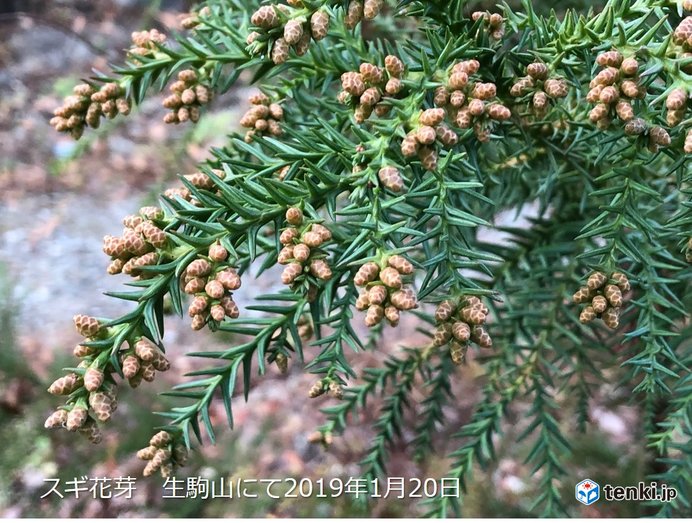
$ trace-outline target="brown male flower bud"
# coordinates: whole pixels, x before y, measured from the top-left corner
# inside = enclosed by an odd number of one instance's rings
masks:
[[[44,427],[48,429],[60,427],[64,426],[67,420],[68,414],[66,410],[62,409],[58,409],[49,415],[49,417],[45,420]]]
[[[271,58],[274,63],[278,65],[284,63],[288,59],[289,51],[289,45],[284,38],[278,38],[274,43],[272,47],[271,54]]]
[[[281,276],[282,283],[286,285],[293,283],[299,275],[300,276],[303,272],[303,267],[301,263],[294,262],[287,265],[284,270]]]
[[[607,118],[609,109],[607,105],[599,103],[591,110],[589,114],[589,118],[591,122],[596,123],[601,120]]]
[[[682,109],[686,106],[687,102],[687,91],[683,88],[674,88],[668,95],[666,99],[666,108],[670,110],[677,110]]]
[[[311,248],[315,248],[320,246],[324,241],[321,235],[316,232],[311,230],[302,235],[302,242],[306,245]]]
[[[450,128],[444,124],[439,124],[436,129],[436,133],[437,137],[442,144],[446,147],[451,147],[455,145],[458,141],[458,136],[455,131]]]
[[[364,4],[363,13],[363,18],[367,20],[371,20],[375,18],[380,12],[384,4],[384,0],[365,0]]]
[[[649,132],[649,136],[652,143],[659,146],[669,146],[671,142],[671,139],[669,134],[666,130],[659,126],[653,126]]]
[[[613,307],[619,307],[622,305],[623,301],[622,291],[620,289],[617,285],[611,285],[606,285],[604,292],[604,296]]]
[[[678,45],[683,45],[687,44],[688,40],[692,34],[692,16],[686,16],[676,28],[673,33],[673,41]]]
[[[600,288],[606,283],[607,279],[606,275],[601,272],[595,272],[589,276],[587,280],[587,288],[590,290],[595,290]]]
[[[380,305],[370,305],[367,311],[365,321],[365,326],[372,327],[380,323],[384,316],[384,308]]]
[[[400,319],[400,311],[396,307],[392,306],[387,306],[384,310],[385,317],[392,327],[397,326]]]
[[[253,13],[251,17],[251,23],[256,26],[266,29],[270,29],[280,25],[280,20],[273,6],[267,5],[268,6],[263,6]]]
[[[391,304],[398,308],[400,310],[410,310],[418,307],[415,291],[409,288],[403,288],[391,294],[390,300]]]
[[[343,90],[354,96],[360,97],[366,89],[366,87],[361,74],[356,72],[347,72],[341,75],[341,82]]]
[[[434,94],[433,102],[436,107],[442,107],[446,106],[449,102],[449,93],[445,86],[440,86],[435,89]]]
[[[400,79],[396,78],[390,78],[387,82],[385,86],[385,92],[392,96],[397,94],[402,90],[403,85]],[[386,107],[385,105],[381,107]]]
[[[472,333],[472,338],[479,346],[484,348],[488,348],[492,347],[492,339],[485,329],[481,326],[473,326]]]
[[[431,144],[435,142],[436,138],[436,132],[434,128],[429,126],[420,126],[416,132],[416,137],[417,141],[421,144]]]
[[[444,119],[445,115],[445,110],[441,108],[434,108],[432,109],[427,109],[422,112],[419,117],[419,121],[422,125],[427,126],[434,127],[441,123]]]
[[[635,58],[631,57],[623,60],[623,61],[620,67],[620,71],[626,76],[633,76],[637,74],[639,66],[638,62]]]
[[[298,262],[303,263],[309,258],[310,254],[310,248],[306,245],[301,243],[297,245],[293,248],[293,258]]]
[[[388,294],[386,287],[382,285],[377,285],[369,289],[367,299],[369,305],[382,305],[386,299]]]
[[[303,35],[303,22],[297,19],[292,19],[285,23],[283,35],[284,39],[289,45],[293,45],[299,42]]]
[[[629,280],[625,274],[621,272],[614,272],[611,276],[611,278],[616,284],[623,293],[629,291],[631,287]]]
[[[461,342],[466,342],[470,339],[471,335],[471,328],[468,323],[462,322],[455,322],[452,326],[452,334],[455,339]]]
[[[584,303],[590,300],[593,294],[591,290],[587,287],[581,287],[573,296],[573,302],[577,304]]]
[[[596,59],[597,64],[603,67],[609,66],[614,67],[620,67],[623,61],[623,57],[621,53],[617,51],[613,50],[614,51],[609,51],[599,54]]]
[[[354,284],[357,286],[364,286],[368,283],[376,279],[380,271],[379,267],[376,263],[372,262],[368,262],[361,266],[354,277]]]
[[[187,282],[184,288],[184,292],[188,294],[195,294],[200,292],[204,290],[205,284],[206,283],[204,279],[196,277]]]
[[[380,83],[383,79],[383,72],[381,68],[373,64],[367,62],[363,62],[359,67],[359,72],[363,80],[368,83],[372,84],[376,84]]]
[[[187,267],[187,274],[194,277],[203,277],[209,275],[212,269],[211,264],[207,260],[199,258],[192,261]]]
[[[70,394],[82,385],[82,380],[76,373],[70,373],[59,378],[52,383],[48,389],[48,392],[53,395],[66,395]]]
[[[370,304],[369,299],[369,291],[366,289],[362,289],[356,301],[355,306],[357,310],[366,310]]]
[[[474,116],[478,116],[482,115],[485,111],[485,104],[482,100],[476,99],[471,99],[468,104],[468,112]],[[461,110],[460,112],[459,114],[461,114]]]
[[[440,303],[436,309],[435,316],[435,320],[438,322],[442,322],[446,321],[450,319],[455,310],[455,306],[453,302],[449,300],[445,300]]]
[[[535,79],[540,80],[546,80],[548,73],[548,67],[544,63],[536,62],[528,65],[527,70],[528,75]]]
[[[227,316],[234,319],[239,317],[239,309],[237,305],[234,301],[230,296],[225,296],[220,300],[220,304],[224,309]]]
[[[534,93],[532,100],[532,104],[534,108],[538,110],[543,110],[547,106],[548,102],[548,98],[544,91],[539,90]]]
[[[117,403],[114,401],[114,397],[102,391],[97,391],[89,393],[89,404],[98,420],[104,422],[108,421],[117,407]]]
[[[460,90],[464,88],[468,83],[468,73],[460,71],[458,72],[453,72],[450,76],[448,80],[447,86],[452,90]]]
[[[639,86],[635,81],[630,80],[626,80],[620,83],[620,91],[626,96],[630,98],[637,98],[641,97],[642,93]]]
[[[601,91],[599,98],[600,102],[608,105],[614,103],[619,99],[619,95],[617,89],[612,86],[605,86]]]
[[[453,340],[450,346],[450,357],[452,361],[455,365],[461,365],[464,360],[467,348],[467,345],[461,344]]]
[[[290,225],[294,225],[296,226],[301,224],[303,220],[303,213],[299,208],[295,207],[290,207],[286,212],[286,220]]]
[[[400,78],[404,70],[404,65],[402,61],[396,56],[392,55],[385,56],[385,67],[386,69],[392,77]]]
[[[591,321],[596,318],[596,314],[592,306],[589,305],[582,310],[580,314],[579,319],[581,323],[587,323]]]
[[[407,259],[400,255],[394,255],[388,258],[387,262],[389,266],[395,269],[400,273],[405,275],[409,275],[414,272],[414,268],[412,264]]]
[[[314,12],[310,19],[310,24],[312,37],[316,42],[326,37],[329,29],[330,18],[328,12],[321,9]]]
[[[608,302],[606,298],[601,295],[596,295],[591,302],[591,306],[596,314],[600,314],[604,312],[608,306]]]
[[[68,412],[66,421],[65,426],[68,431],[74,432],[85,424],[88,418],[88,412],[86,408],[79,406],[75,406]]]
[[[324,259],[314,259],[310,262],[310,266],[309,268],[312,275],[322,280],[329,280],[332,276],[332,270]]]
[[[471,96],[478,99],[483,100],[488,100],[496,96],[496,85],[493,83],[485,83],[479,82],[474,85],[473,90]]]
[[[617,102],[615,109],[618,116],[622,121],[628,122],[634,119],[634,112],[632,107],[630,103],[626,101],[621,100]]]
[[[433,171],[437,168],[438,155],[434,148],[425,146],[420,148],[418,152],[418,156],[420,160],[422,165],[426,170]]]
[[[206,310],[209,304],[208,299],[204,296],[196,296],[189,305],[188,312],[190,317],[194,317],[198,315],[203,314]]]
[[[357,0],[351,0],[348,6],[346,14],[344,18],[344,23],[348,29],[353,29],[362,20],[363,16],[364,7],[362,2]]]
[[[602,318],[606,326],[612,329],[616,329],[619,325],[620,308],[609,308],[603,313]]]
[[[599,72],[593,79],[590,83],[589,87],[592,88],[598,85],[604,85],[602,86],[613,85],[619,78],[619,70],[615,68],[611,67],[607,67]]]
[[[84,375],[84,385],[86,390],[90,392],[96,391],[100,388],[104,381],[104,374],[102,370],[98,368],[94,367],[89,367],[86,371]]]
[[[171,443],[172,442],[172,438],[169,432],[165,431],[160,431],[151,438],[148,445],[158,448],[162,448]],[[143,458],[146,459],[151,459],[149,458]]]
[[[684,118],[685,114],[685,109],[678,110],[668,110],[666,116],[666,122],[670,127],[674,127],[681,123]]]
[[[459,108],[463,106],[466,100],[466,97],[463,91],[459,90],[456,90],[451,93],[450,98],[450,105]]]
[[[220,243],[216,242],[216,243],[212,244],[209,248],[208,254],[210,259],[217,262],[221,262],[226,260],[228,256],[228,252]]]
[[[409,157],[415,156],[418,150],[418,143],[415,135],[409,134],[402,140],[401,147],[401,151],[403,156],[408,158]]]
[[[138,358],[134,355],[130,354],[125,357],[122,362],[122,369],[124,377],[128,379],[133,378],[139,372],[140,368],[140,363]]]
[[[299,235],[299,231],[294,228],[288,228],[281,233],[280,238],[280,243],[284,245],[288,245],[292,243]]]
[[[391,166],[387,166],[380,169],[378,173],[378,177],[383,186],[393,192],[401,192],[404,187],[404,182],[399,170],[395,167]]]
[[[225,293],[225,289],[223,285],[219,281],[215,280],[210,280],[205,287],[205,291],[207,295],[213,299],[220,299]]]
[[[360,101],[361,105],[371,107],[375,106],[379,102],[381,98],[380,92],[376,87],[372,87],[365,90],[361,96]]]
[[[438,325],[434,332],[432,340],[432,344],[437,347],[440,347],[448,343],[452,336],[452,326],[448,323],[444,323],[439,325]]]
[[[399,272],[395,268],[391,267],[386,267],[380,271],[379,277],[382,282],[388,287],[395,289],[401,288],[402,284],[401,276]]]
[[[638,135],[642,134],[646,131],[647,127],[646,123],[643,119],[639,118],[635,118],[627,122],[624,129],[625,134],[630,135]]]
[[[85,315],[80,314],[73,316],[73,321],[77,331],[79,334],[85,337],[91,337],[96,336],[99,332],[101,328],[99,321],[96,318]]]
[[[494,120],[499,121],[506,121],[511,117],[511,113],[510,109],[501,104],[495,103],[491,103],[487,108],[487,112],[489,117]]]
[[[321,379],[313,384],[308,393],[309,398],[315,398],[325,393],[325,389],[324,384]]]
[[[336,381],[332,381],[329,385],[329,391],[330,395],[331,395],[337,399],[343,399],[343,389],[341,385],[337,382]]]

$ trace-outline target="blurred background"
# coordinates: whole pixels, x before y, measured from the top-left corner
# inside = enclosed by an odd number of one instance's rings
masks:
[[[72,347],[80,340],[69,319],[78,312],[113,318],[129,310],[129,303],[105,297],[103,291],[120,289],[125,279],[106,275],[107,261],[100,248],[104,234],[118,234],[122,217],[156,201],[156,194],[176,183],[176,174],[193,172],[196,162],[206,159],[208,147],[223,143],[245,109],[249,88],[240,86],[214,100],[211,108],[196,127],[164,125],[161,97],[151,96],[132,116],[111,121],[77,142],[58,134],[47,124],[54,110],[82,77],[120,61],[132,31],[153,28],[169,32],[192,3],[180,0],[104,0],[0,1],[0,319],[0,517],[89,517],[378,516],[416,516],[423,510],[416,500],[382,500],[366,508],[347,497],[336,499],[163,499],[162,478],[139,479],[133,500],[42,497],[52,485],[46,479],[140,476],[142,464],[133,455],[151,436],[151,428],[162,421],[150,413],[162,409],[168,400],[160,395],[196,365],[184,353],[230,346],[235,340],[190,330],[186,319],[168,318],[166,342],[173,369],[135,391],[123,389],[119,409],[105,430],[104,442],[97,447],[66,431],[45,431],[42,423],[59,402],[45,392],[48,384],[73,362]],[[235,401],[236,431],[222,431],[217,445],[195,451],[183,477],[226,478],[357,478],[360,461],[369,445],[369,425],[378,410],[370,408],[328,451],[307,441],[307,436],[325,420],[318,408],[334,404],[331,399],[303,400],[313,380],[295,365],[286,376],[272,370],[260,379],[254,378],[249,402]],[[606,384],[592,406],[592,428],[577,440],[564,480],[564,503],[573,516],[639,516],[639,507],[625,503],[580,507],[573,497],[574,484],[585,477],[627,486],[645,478],[645,456],[638,452],[637,412]],[[501,454],[496,464],[474,474],[466,501],[466,516],[531,516],[532,473],[522,460],[531,442],[514,443],[522,429],[523,406],[517,406],[498,443]],[[479,367],[472,361],[458,373],[447,414],[450,422],[436,441],[437,455],[416,464],[406,456],[413,434],[405,432],[391,453],[390,476],[433,478],[443,476],[449,464],[444,455],[454,448],[450,436],[469,418],[477,398]],[[416,341],[413,324],[396,331],[387,330],[379,352],[351,355],[358,368],[375,366],[388,354]],[[226,423],[219,404],[212,414],[220,428]],[[565,7],[566,2],[541,2],[540,8]],[[239,295],[241,307],[248,303],[247,282]]]

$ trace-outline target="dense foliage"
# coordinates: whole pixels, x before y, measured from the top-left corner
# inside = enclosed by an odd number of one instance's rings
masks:
[[[456,365],[463,365],[468,354],[483,364],[483,394],[471,419],[459,430],[447,477],[467,478],[475,465],[491,461],[504,417],[518,400],[530,403],[529,422],[522,438],[532,442],[528,456],[541,492],[534,506],[548,516],[564,512],[559,492],[572,435],[590,424],[589,401],[597,385],[612,379],[641,410],[642,429],[658,462],[654,478],[679,489],[678,499],[655,509],[666,515],[689,511],[691,408],[690,281],[692,254],[692,111],[692,3],[686,0],[610,0],[596,12],[537,13],[529,0],[479,12],[468,1],[287,0],[286,4],[237,0],[211,0],[181,23],[187,31],[173,39],[153,30],[136,33],[123,65],[77,86],[51,123],[76,138],[105,118],[126,114],[152,91],[168,90],[166,123],[190,125],[201,118],[206,104],[241,80],[259,86],[239,124],[246,129],[213,152],[213,159],[162,196],[162,208],[148,207],[124,219],[124,234],[104,240],[110,272],[131,274],[134,290],[111,294],[135,304],[131,314],[115,319],[76,316],[75,325],[86,340],[74,350],[81,361],[50,388],[67,399],[45,424],[85,433],[94,443],[117,406],[117,389],[127,382],[134,387],[169,368],[163,348],[164,298],[182,315],[187,294],[193,328],[234,333],[241,342],[225,351],[190,354],[213,362],[168,393],[182,402],[164,415],[167,423],[138,455],[147,462],[145,473],[173,474],[196,441],[215,438],[209,408],[212,400],[222,401],[232,426],[232,398],[239,388],[248,396],[250,376],[274,363],[284,372],[290,364],[304,366],[317,379],[308,396],[333,395],[335,404],[324,409],[326,420],[311,439],[328,445],[377,395],[384,395],[372,443],[363,461],[363,476],[371,480],[385,476],[389,445],[401,432],[406,409],[418,409],[411,454],[418,458],[431,452],[434,431],[444,422]],[[351,365],[360,349],[376,349],[381,332],[404,321],[415,321],[431,341],[389,357],[385,365],[358,375]],[[257,296],[248,314],[236,305],[232,294],[251,271],[260,278],[274,278],[274,265],[284,265],[280,280],[285,290]],[[439,497],[427,506],[431,516],[459,513],[464,499]],[[529,225],[512,227],[502,212],[520,215],[531,209]],[[363,321],[372,332],[366,343],[358,332]]]

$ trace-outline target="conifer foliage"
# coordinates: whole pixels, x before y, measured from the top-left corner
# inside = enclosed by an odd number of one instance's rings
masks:
[[[557,489],[569,480],[561,463],[570,455],[570,438],[590,425],[589,402],[600,383],[615,376],[641,414],[643,444],[657,463],[650,476],[679,489],[678,499],[654,508],[664,515],[682,514],[690,507],[692,396],[690,381],[692,214],[692,6],[691,0],[608,0],[591,9],[546,13],[530,0],[480,11],[468,0],[209,0],[183,20],[180,34],[138,31],[120,65],[77,86],[50,123],[77,139],[105,118],[124,118],[152,92],[165,92],[166,123],[194,126],[214,99],[242,79],[258,87],[235,131],[209,161],[161,196],[161,207],[146,207],[125,218],[123,234],[104,238],[107,272],[131,275],[133,290],[110,293],[115,298],[133,302],[132,312],[116,319],[78,315],[73,320],[84,341],[73,350],[79,362],[51,385],[49,392],[65,398],[45,426],[79,432],[97,444],[116,408],[119,388],[136,387],[170,368],[164,348],[164,298],[197,329],[234,333],[238,342],[226,350],[191,354],[210,363],[169,392],[180,405],[162,414],[166,422],[139,455],[146,463],[144,474],[178,474],[192,448],[216,437],[209,409],[213,400],[222,402],[232,427],[232,396],[242,389],[247,400],[251,374],[264,374],[267,365],[302,367],[317,379],[305,397],[329,394],[324,423],[309,439],[328,445],[382,394],[373,442],[363,460],[363,475],[371,480],[386,476],[389,446],[413,418],[412,458],[434,453],[434,434],[445,421],[456,370],[471,358],[481,364],[482,395],[471,418],[456,433],[447,476],[467,480],[474,468],[492,461],[505,416],[519,403],[530,406],[523,437],[540,491],[533,506],[537,514],[559,515],[566,509]],[[430,341],[395,353],[380,367],[357,373],[352,366],[361,349],[374,349],[383,329],[397,329],[402,322],[415,322]],[[272,291],[238,307],[232,295],[247,277],[272,278],[276,264],[284,268]],[[438,497],[425,504],[430,516],[462,513],[464,494],[459,498]],[[519,212],[529,205],[537,210],[526,226],[514,227],[497,218],[504,211]],[[369,343],[357,333],[371,328]]]

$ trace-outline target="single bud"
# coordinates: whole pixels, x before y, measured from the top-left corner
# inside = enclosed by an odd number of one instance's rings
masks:
[[[400,310],[410,310],[418,307],[417,300],[415,293],[412,289],[408,288],[403,288],[391,294],[390,300],[391,304]]]
[[[376,263],[372,262],[367,262],[359,268],[354,278],[354,284],[357,286],[364,286],[368,283],[374,281],[377,277],[380,271],[379,267]]]
[[[616,112],[619,118],[624,121],[627,122],[634,119],[634,112],[632,107],[630,103],[626,101],[621,100],[616,103]]]
[[[315,41],[319,41],[327,36],[329,28],[330,17],[327,11],[321,9],[314,12],[310,19],[310,24],[312,37]]]
[[[215,279],[211,280],[206,284],[205,289],[206,294],[213,299],[219,299],[225,295],[225,289],[221,282]]]
[[[288,245],[292,243],[299,235],[298,229],[292,228],[288,228],[281,233],[280,238],[280,243],[284,245]]]
[[[227,268],[222,271],[216,274],[215,279],[222,284],[225,289],[229,291],[234,291],[240,288],[242,283],[240,276],[237,273],[235,269],[231,268]]]
[[[608,306],[608,302],[606,298],[601,295],[597,295],[592,299],[591,305],[593,309],[596,314],[600,314],[604,312]]]
[[[577,304],[584,303],[591,299],[593,295],[591,290],[587,287],[581,287],[573,296],[573,302]]]
[[[192,261],[187,267],[187,274],[194,277],[203,277],[209,275],[212,269],[211,264],[206,260],[201,258]]]
[[[649,136],[652,143],[656,145],[664,147],[670,145],[671,141],[670,135],[666,130],[659,126],[653,126],[649,132]]]
[[[455,306],[453,302],[449,300],[445,300],[440,303],[437,308],[435,314],[435,320],[438,322],[444,322],[450,319],[455,310]]]
[[[79,334],[85,337],[91,337],[96,336],[99,332],[101,328],[99,321],[96,318],[80,314],[73,316],[73,321],[77,331]]]
[[[600,288],[606,283],[607,279],[606,275],[601,272],[596,272],[591,274],[587,280],[587,288],[591,290],[595,290]]]
[[[346,14],[344,18],[344,22],[347,28],[351,29],[355,28],[358,24],[362,20],[364,12],[364,7],[362,2],[358,0],[351,0],[348,6]]]
[[[621,53],[617,51],[613,50],[613,51],[604,52],[597,56],[596,61],[597,64],[603,67],[609,66],[614,67],[620,67],[623,61],[623,57]]]
[[[271,56],[273,62],[278,65],[284,63],[288,59],[289,49],[289,45],[284,38],[278,38],[274,43],[272,47]]]
[[[234,301],[230,296],[225,296],[220,300],[220,304],[224,309],[226,315],[232,319],[235,319],[239,317],[239,309],[237,305]]]
[[[622,306],[623,300],[622,292],[618,286],[610,284],[605,287],[604,291],[604,295],[612,306],[616,308]]]
[[[471,327],[465,322],[456,322],[452,325],[452,329],[451,331],[454,338],[460,342],[466,342],[470,339],[471,335]]]
[[[303,22],[297,19],[292,19],[285,23],[283,35],[284,39],[289,45],[293,45],[298,43],[301,39],[303,35]]]
[[[382,285],[375,285],[368,290],[367,300],[369,305],[382,305],[386,299],[388,294],[386,287]]]
[[[251,23],[256,26],[266,29],[271,29],[280,25],[280,20],[273,6],[267,5],[268,6],[263,6],[253,13],[251,17]]]
[[[395,268],[391,267],[386,267],[380,271],[379,277],[382,282],[388,287],[395,289],[401,288],[402,284],[401,274]]]
[[[283,284],[288,285],[294,282],[303,272],[303,268],[302,264],[296,262],[292,262],[286,266],[282,274],[281,279]]]
[[[308,393],[309,398],[315,398],[325,393],[324,385],[321,379],[313,384]]]
[[[324,259],[313,259],[310,263],[310,273],[314,276],[322,280],[329,280],[332,276],[332,270]]]
[[[544,63],[536,62],[528,65],[527,68],[527,74],[531,77],[538,80],[545,80],[548,75],[548,67]]]
[[[412,264],[407,259],[400,255],[394,255],[388,258],[387,262],[390,267],[395,268],[398,272],[402,274],[407,275],[413,274],[414,268]]]
[[[388,166],[380,169],[378,173],[378,178],[384,187],[394,192],[401,192],[404,188],[404,181],[398,168],[392,166]]]
[[[110,419],[112,414],[117,409],[117,403],[114,397],[101,391],[94,391],[89,394],[89,404],[93,411],[99,421],[105,422]]]
[[[188,308],[188,312],[190,317],[194,317],[198,315],[202,314],[206,311],[209,304],[208,298],[204,296],[195,296]]]
[[[53,395],[69,395],[82,385],[82,380],[76,373],[70,373],[59,378],[52,383],[48,389],[48,392]]]
[[[630,291],[631,287],[629,280],[625,274],[621,272],[615,272],[611,275],[611,279],[615,281],[616,284],[623,293]]]
[[[62,409],[58,409],[52,413],[46,420],[43,426],[48,429],[60,427],[64,426],[67,420],[68,414],[66,410]]]
[[[291,225],[297,226],[302,224],[303,218],[303,213],[299,208],[295,207],[290,207],[286,212],[286,221]]]
[[[385,317],[388,321],[392,327],[397,326],[400,319],[400,311],[396,307],[392,306],[387,306],[384,310]]]
[[[602,318],[606,326],[612,329],[618,328],[619,324],[620,308],[609,308],[603,313]]]
[[[221,262],[226,260],[228,256],[228,252],[218,241],[209,247],[209,252],[208,252],[210,259],[217,262]]]
[[[587,323],[591,321],[596,318],[596,314],[592,306],[588,306],[583,309],[581,313],[579,319],[581,323]]]
[[[620,71],[626,76],[634,76],[637,74],[639,66],[638,62],[635,58],[632,57],[624,59],[620,67]]]
[[[65,426],[68,431],[74,432],[85,424],[87,420],[88,416],[88,412],[86,408],[79,406],[75,406],[68,412],[66,421]]]
[[[450,357],[452,361],[456,365],[461,365],[464,360],[466,352],[468,346],[464,344],[458,343],[457,341],[453,341],[450,345]]]
[[[93,392],[99,389],[103,383],[105,378],[104,374],[102,370],[96,367],[89,367],[86,371],[84,377],[84,385],[87,391]]]
[[[646,122],[640,118],[636,118],[627,122],[624,129],[625,134],[630,135],[640,135],[646,132],[647,126]]]
[[[384,308],[380,305],[370,305],[367,311],[365,321],[365,326],[372,327],[380,323],[384,316]]]
[[[472,338],[479,346],[484,348],[488,348],[492,347],[492,339],[485,329],[481,326],[477,325],[472,328]]]

